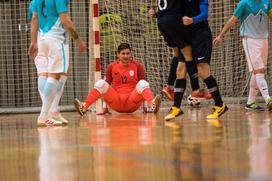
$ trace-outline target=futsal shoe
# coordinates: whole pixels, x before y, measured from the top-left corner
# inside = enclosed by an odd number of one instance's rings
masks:
[[[62,124],[62,122],[57,120],[52,119],[54,118],[49,118],[49,120],[48,118],[46,122],[47,126],[61,126]]]
[[[61,114],[62,113],[56,112],[58,113],[51,113],[50,116],[51,118],[57,121],[63,122],[61,123],[63,124],[67,124],[70,122],[64,118]]]
[[[46,121],[42,120],[43,119],[38,118],[37,122],[37,126],[40,127],[46,127],[47,126]]]
[[[153,113],[157,113],[159,111],[161,103],[161,96],[160,95],[156,95],[155,98],[150,102],[152,102],[151,109]]]
[[[256,102],[254,102],[250,104],[246,104],[245,109],[248,110],[262,111],[266,110],[264,108],[256,104]]]
[[[168,121],[175,118],[176,117],[177,117],[182,114],[184,114],[182,110],[181,109],[174,106],[170,109],[170,110],[168,115],[166,116],[165,116],[164,120],[167,121]]]
[[[224,113],[228,110],[228,108],[224,103],[223,106],[219,107],[220,106],[214,106],[213,108],[213,112],[207,116],[207,119],[217,119]]]
[[[87,112],[86,105],[85,107],[86,103],[82,103],[77,99],[74,100],[74,105],[78,113],[82,116]]]
[[[207,91],[203,90],[205,89],[199,89],[201,90],[193,91],[192,90],[191,97],[193,99],[208,99],[206,100],[212,99],[212,95]]]
[[[272,99],[269,99],[267,102],[266,106],[267,104],[267,107],[268,111],[272,111]]]
[[[173,90],[170,86],[166,86],[161,92],[168,100],[173,101],[174,99],[174,91]]]

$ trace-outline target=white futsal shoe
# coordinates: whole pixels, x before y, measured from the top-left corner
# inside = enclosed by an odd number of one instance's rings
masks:
[[[62,123],[63,124],[67,124],[70,122],[62,116],[61,113],[52,113],[51,112],[50,117],[56,121],[58,121]]]

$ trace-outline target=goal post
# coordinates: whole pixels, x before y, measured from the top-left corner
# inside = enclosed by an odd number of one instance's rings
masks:
[[[102,78],[101,75],[101,68],[100,49],[100,35],[99,16],[99,7],[98,0],[89,0],[91,1],[90,6],[90,17],[92,28],[90,28],[90,41],[92,42],[93,50],[91,56],[92,54],[92,61],[95,63],[90,63],[90,65],[94,65],[95,68],[94,77],[94,81],[90,81],[89,82],[90,84],[94,84],[94,82],[95,80],[95,82]],[[95,107],[96,112],[101,112],[102,110],[102,99],[98,99],[96,102]],[[93,80],[92,75],[93,77],[93,74],[94,73],[90,72],[90,79]],[[94,85],[90,85],[89,88],[91,89],[93,86]]]

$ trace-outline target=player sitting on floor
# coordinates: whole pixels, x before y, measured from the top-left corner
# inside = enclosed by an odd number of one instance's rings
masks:
[[[132,58],[132,54],[130,45],[126,43],[122,43],[118,46],[117,57],[118,59],[114,61],[107,66],[106,73],[106,80],[98,80],[95,84],[93,88],[89,93],[85,101],[81,103],[79,100],[75,99],[75,107],[80,115],[84,115],[88,109],[95,101],[101,97],[103,97],[108,106],[112,109],[118,112],[123,113],[131,113],[137,110],[143,103],[143,101],[147,101],[151,107],[154,113],[158,112],[161,102],[161,98],[158,94],[155,98],[149,86],[149,83],[145,79],[145,72],[143,66],[137,61]],[[104,108],[102,114],[108,113],[108,110]]]

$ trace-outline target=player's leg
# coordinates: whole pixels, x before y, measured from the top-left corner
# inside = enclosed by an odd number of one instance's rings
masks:
[[[209,119],[216,119],[228,110],[227,106],[224,104],[222,99],[216,79],[210,74],[210,64],[212,49],[212,35],[210,30],[207,26],[207,28],[203,28],[196,32],[194,32],[194,37],[193,35],[192,41],[194,60],[196,61],[198,70],[198,74],[204,81],[212,96],[215,105],[213,109],[213,112],[206,117]]]
[[[268,40],[266,39],[259,39],[243,38],[243,45],[247,58],[248,65],[250,71],[253,71],[254,76],[256,79],[256,83],[267,105],[268,110],[271,111],[272,109],[272,102],[268,91],[268,87],[267,83],[265,79],[265,74],[264,76],[266,66],[267,64]]]
[[[43,126],[44,124],[55,125],[61,125],[61,123],[57,121],[53,121],[48,119],[48,113],[56,93],[58,78],[59,80],[59,75],[53,71],[52,70],[52,66],[50,70],[49,68],[50,68],[49,64],[50,61],[54,62],[55,60],[53,56],[51,56],[52,47],[54,50],[54,45],[50,46],[48,40],[40,40],[39,44],[38,53],[37,57],[42,56],[47,58],[48,60],[48,77],[44,86],[42,93],[43,97],[43,101],[41,111],[37,122],[39,126]]]
[[[50,108],[50,117],[63,123],[64,124],[68,124],[68,120],[67,120],[61,115],[59,105],[60,100],[62,96],[65,84],[67,80],[67,78],[69,67],[69,48],[68,44],[62,44],[61,47],[62,56],[57,57],[63,65],[64,65],[63,70],[64,73],[62,73],[58,81],[56,96],[55,97]]]
[[[47,74],[47,73],[43,74],[39,74],[38,77],[38,89],[42,102],[44,98],[42,97],[44,97],[43,94],[44,87],[46,83],[48,75]]]
[[[60,110],[59,103],[62,96],[65,84],[67,79],[67,75],[66,74],[62,74],[64,75],[61,75],[59,80],[58,81],[57,90],[56,95],[54,99],[49,112],[50,112],[50,117],[54,119],[55,120],[61,121],[64,124],[68,124],[68,120],[63,117],[60,112]]]
[[[38,78],[38,90],[42,101],[42,105],[44,103],[45,95],[45,86],[47,82],[48,74],[48,60],[47,56],[48,50],[45,45],[44,42],[39,40],[38,42],[39,50],[40,50],[35,58],[35,65],[37,70]],[[39,117],[38,122],[38,126],[46,126],[46,120],[44,120]],[[58,122],[56,122],[49,120],[52,124],[58,124]]]
[[[249,86],[249,92],[248,99],[246,104],[245,109],[249,110],[264,111],[264,108],[258,105],[257,104],[255,101],[257,95],[259,91],[257,84],[255,75],[252,72],[251,75],[252,73]]]
[[[176,71],[178,62],[178,58],[180,53],[179,49],[176,45],[174,41],[172,39],[172,33],[169,28],[169,17],[172,22],[172,16],[164,16],[163,18],[159,18],[158,21],[158,27],[166,43],[169,47],[173,48],[173,51],[174,57],[171,62],[167,85],[162,91],[162,92],[166,97],[168,100],[173,101],[174,93],[173,91],[176,78]]]
[[[180,56],[180,52],[178,48],[179,47],[174,47],[173,50],[174,56],[171,62],[170,66],[169,77],[168,75],[167,85],[162,91],[162,92],[166,97],[168,100],[173,101],[174,99],[174,87],[176,78],[176,74],[177,66],[181,55],[183,59],[183,55],[181,54]]]
[[[169,114],[163,118],[167,121],[172,119],[182,114],[183,114],[183,112],[180,107],[181,107],[181,104],[184,93],[186,89],[186,66],[184,61],[180,61],[178,65],[177,72],[177,77],[175,86],[174,91],[174,103],[170,110]]]
[[[199,84],[198,73],[197,66],[194,60],[190,60],[185,62],[186,64],[186,69],[190,79],[190,82],[192,90],[191,98],[194,99],[204,99],[205,97],[204,91],[201,90]]]
[[[208,88],[210,93],[211,93],[212,97],[214,101],[214,105],[215,105],[213,108],[213,112],[207,116],[207,119],[216,119],[223,114],[228,110],[228,107],[223,102],[219,89],[218,85],[216,80],[212,75],[206,74],[206,76],[203,76],[204,82]],[[207,68],[204,68],[207,70],[209,66],[208,67],[206,64]],[[203,68],[202,66],[201,68]]]
[[[179,18],[181,17],[177,16],[169,16],[169,20],[164,24],[166,26],[162,26],[163,31],[167,33],[163,33],[168,37],[168,45],[171,47],[179,47],[178,51],[177,49],[175,54],[179,53],[181,57],[179,57],[179,59],[184,60],[186,60],[186,68],[189,75],[192,89],[194,92],[194,96],[199,97],[199,92],[198,94],[199,88],[199,84],[198,80],[196,64],[192,61],[193,59],[191,55],[184,58],[183,56],[185,56],[184,53],[179,49],[185,47],[185,45],[187,45],[191,44],[191,39],[188,27],[183,26],[181,23],[176,23],[180,21]],[[191,51],[190,54],[192,54]]]
[[[145,80],[141,80],[137,83],[136,87],[136,91],[133,91],[129,98],[129,101],[131,101],[138,105],[139,101],[140,103],[144,100],[143,99],[148,102],[148,103],[151,107],[153,112],[156,113],[158,112],[160,107],[161,102],[161,98],[158,94],[155,98],[152,91],[150,88],[149,83]]]
[[[36,56],[34,62],[35,60],[35,65],[37,70],[38,80],[38,89],[42,102],[43,100],[43,91],[45,84],[47,80],[48,75],[47,72],[48,60],[44,53],[41,53]]]
[[[181,17],[179,16],[166,16],[165,20],[161,22],[163,25],[164,31],[167,32],[168,39],[171,40],[172,45],[167,44],[171,47],[179,47],[180,50],[184,56],[185,60],[190,61],[188,60],[192,60],[192,52],[190,44],[191,44],[191,39],[189,31],[190,30],[181,23],[176,23],[179,22]],[[177,70],[177,77],[175,86],[174,91],[174,104],[169,113],[165,118],[165,120],[169,120],[174,118],[182,114],[183,113],[181,109],[180,108],[182,99],[186,86],[186,67],[184,62],[179,62]]]
[[[94,85],[94,88],[89,92],[84,102],[81,102],[77,99],[76,98],[74,104],[76,109],[80,115],[84,115],[87,111],[90,106],[103,95],[107,93],[111,87],[110,86],[106,81],[101,79],[102,80],[98,80]]]

